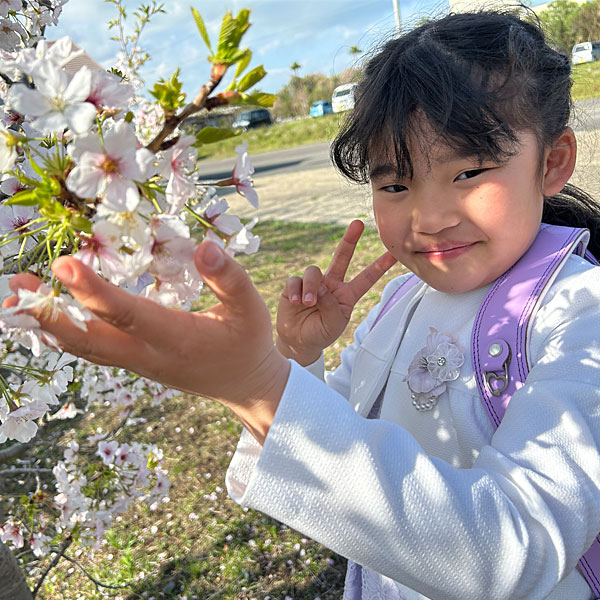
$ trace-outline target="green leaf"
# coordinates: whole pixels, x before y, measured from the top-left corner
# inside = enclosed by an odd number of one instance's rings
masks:
[[[234,80],[238,79],[247,67],[252,57],[252,51],[247,49],[243,58],[239,60],[237,68],[234,76]]]
[[[179,72],[178,68],[169,80],[160,79],[154,86],[150,93],[155,97],[162,108],[167,112],[173,113],[178,108],[184,104],[186,95],[182,90],[182,82],[178,80]]]
[[[203,20],[200,14],[196,8],[190,7],[199,32],[211,54],[213,53],[209,37]]]
[[[210,60],[215,63],[222,63],[230,66],[242,60],[246,55],[247,49],[240,50],[239,45],[242,37],[250,25],[248,21],[250,12],[248,9],[242,9],[235,18],[229,12],[224,15],[218,42],[217,52],[215,56],[210,57]]]
[[[260,65],[249,72],[241,79],[237,87],[237,91],[243,92],[250,88],[265,77],[266,73],[264,66]]]
[[[37,191],[34,189],[29,189],[18,192],[11,197],[7,199],[2,202],[3,205],[37,206],[39,202],[39,199],[35,193]]]
[[[248,94],[240,93],[238,97],[235,97],[230,100],[229,104],[234,105],[241,105],[260,106],[266,108],[268,108],[272,106],[277,98],[276,95],[260,92],[249,95]]]
[[[205,127],[196,134],[196,145],[207,144],[213,143],[236,136],[237,134],[233,131],[229,129],[210,127]]]
[[[90,234],[92,233],[92,223],[86,218],[78,214],[72,214],[70,218],[71,225],[76,229],[80,231]]]
[[[40,213],[51,221],[61,221],[70,216],[69,211],[62,206],[59,202],[51,198],[46,199],[40,207]]]

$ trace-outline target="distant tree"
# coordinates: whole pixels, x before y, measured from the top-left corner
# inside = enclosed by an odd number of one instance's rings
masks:
[[[295,61],[290,66],[291,71],[292,69],[293,74],[297,76],[297,72],[301,67],[302,69],[302,65],[301,65]]]
[[[559,51],[566,55],[569,55],[573,46],[577,41],[577,34],[575,31],[574,23],[577,17],[580,6],[578,3],[571,0],[554,0],[549,7],[540,12],[539,16],[542,26],[546,33],[549,39]]]
[[[331,99],[334,88],[345,83],[355,82],[360,78],[362,71],[357,68],[351,68],[329,77],[321,73],[309,74],[303,77],[293,76],[287,84],[277,92],[277,99],[272,109],[274,116],[278,118],[287,118],[295,116],[308,115],[308,108],[312,102]]]
[[[349,48],[349,54],[353,56],[354,57],[358,56],[358,55],[363,53],[363,50],[358,47],[359,46],[354,45]]]
[[[593,0],[581,4],[572,22],[573,29],[575,36],[575,42],[600,40],[600,0]]]

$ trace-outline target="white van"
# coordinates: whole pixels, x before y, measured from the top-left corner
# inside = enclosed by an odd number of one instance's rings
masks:
[[[352,109],[354,106],[354,91],[358,83],[351,83],[338,86],[334,89],[332,97],[332,108],[334,113],[341,112]]]
[[[600,59],[600,42],[597,41],[589,42],[590,41],[577,44],[573,47],[572,54],[572,65],[589,62],[592,62]]]

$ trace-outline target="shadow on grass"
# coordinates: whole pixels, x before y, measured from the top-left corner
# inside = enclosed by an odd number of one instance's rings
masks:
[[[136,600],[153,596],[157,598],[173,598],[185,593],[188,598],[196,596],[200,600],[240,600],[252,598],[279,600],[290,596],[294,600],[339,600],[342,595],[347,560],[333,554],[328,564],[318,568],[313,567],[309,575],[302,567],[303,559],[299,559],[299,553],[291,547],[275,556],[259,545],[242,561],[235,565],[223,565],[223,577],[213,575],[219,572],[214,563],[227,553],[228,547],[227,534],[235,534],[235,544],[246,550],[252,535],[232,526],[220,539],[215,540],[207,551],[174,558],[162,565],[160,570],[131,589],[124,600]]]

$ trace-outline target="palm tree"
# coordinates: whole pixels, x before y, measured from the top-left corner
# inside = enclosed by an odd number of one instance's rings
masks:
[[[363,53],[363,50],[358,47],[359,46],[354,45],[349,48],[349,54],[355,57],[358,55]]]
[[[295,76],[296,74],[296,72],[303,66],[301,65],[295,61],[290,66],[290,68],[293,72]]]

